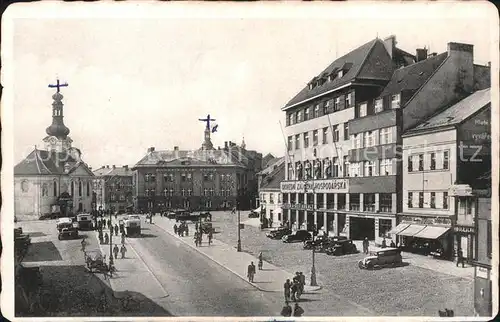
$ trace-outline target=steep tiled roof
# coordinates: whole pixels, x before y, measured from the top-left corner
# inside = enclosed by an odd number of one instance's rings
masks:
[[[285,107],[293,105],[307,99],[318,95],[349,83],[357,76],[372,48],[378,43],[383,47],[383,42],[379,39],[375,39],[353,50],[347,54],[337,59],[332,63],[323,71],[318,75],[325,76],[335,73],[345,66],[350,68],[342,77],[336,78],[330,82],[326,82],[322,85],[316,86],[311,90],[307,86],[288,102]],[[313,80],[317,78],[318,77],[314,77]],[[347,63],[350,66],[346,66]]]
[[[426,130],[446,125],[452,125],[461,123],[490,103],[491,103],[491,90],[489,89],[479,90],[441,112],[433,116],[426,121],[418,125],[408,132],[413,132],[422,130]]]
[[[86,166],[84,162],[75,160],[68,152],[57,152],[34,149],[28,156],[14,167],[14,175],[59,175],[64,174],[64,165],[67,164],[70,166],[68,174],[70,173],[82,164]]]
[[[279,157],[281,158],[276,158],[270,161],[266,167],[261,171],[257,174],[262,175],[267,175],[271,173],[278,167],[282,164],[284,163],[285,159],[284,157]]]
[[[189,165],[198,165],[217,166],[230,165],[243,166],[245,160],[249,160],[243,155],[238,155],[238,152],[233,150],[233,153],[227,152],[223,150],[166,150],[149,152],[133,167],[160,165],[165,165],[169,164],[174,165],[182,165],[183,161],[189,162]]]
[[[447,57],[447,52],[440,54],[402,68],[395,70],[389,82],[380,95],[380,97],[393,94],[399,93],[403,90],[416,90],[422,86],[432,75],[436,69],[440,66]]]
[[[259,190],[274,189],[280,189],[280,186],[281,182],[285,180],[285,164],[283,161],[278,167],[275,171],[267,176],[263,179],[263,182]]]
[[[103,167],[98,169],[93,172],[95,176],[131,176],[133,175],[133,171],[129,168],[121,167],[109,168],[111,167]]]

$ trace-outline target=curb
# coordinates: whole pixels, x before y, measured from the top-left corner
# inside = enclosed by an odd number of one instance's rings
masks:
[[[229,268],[212,257],[203,252],[199,251],[195,246],[191,245],[179,237],[174,234],[173,234],[159,225],[155,225],[165,231],[165,232],[181,241],[186,245],[193,249],[194,249],[199,253],[206,257],[227,270],[254,287],[263,292],[272,293],[276,293],[281,291],[272,291],[263,289],[257,285],[248,281],[247,279],[238,273],[233,270]]]

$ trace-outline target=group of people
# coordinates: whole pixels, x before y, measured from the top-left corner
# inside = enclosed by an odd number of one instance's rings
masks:
[[[194,236],[195,244],[197,247],[202,245],[203,235],[203,230],[201,225],[198,225],[198,223],[196,223]],[[211,245],[213,237],[213,230],[211,229],[210,228],[208,233],[207,234],[209,247]]]
[[[288,278],[284,284],[284,293],[285,301],[294,301],[296,302],[300,300],[300,298],[304,291],[305,282],[305,275],[301,272],[296,272],[296,273],[291,282]]]
[[[365,238],[363,241],[363,253],[368,254],[369,252],[369,241],[367,237],[365,237]],[[381,248],[387,248],[387,242],[385,236],[381,244]],[[397,246],[392,239],[389,246],[392,248],[396,248]]]
[[[174,224],[173,229],[174,227],[174,233],[180,236],[180,237],[189,236],[189,228],[187,224],[188,223],[182,222],[181,222],[178,227],[177,224]]]
[[[304,310],[300,307],[298,303],[295,303],[293,310],[288,301],[286,301],[284,306],[281,312],[281,315],[285,317],[288,317],[292,316],[292,312],[294,317],[300,317],[304,314]]]

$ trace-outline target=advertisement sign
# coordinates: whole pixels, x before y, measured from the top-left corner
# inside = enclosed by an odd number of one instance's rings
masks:
[[[349,182],[348,179],[328,179],[324,180],[298,181],[289,181],[281,182],[281,192],[284,193],[342,193],[348,193]]]
[[[468,185],[466,184],[462,184],[464,185],[453,185],[449,190],[449,195],[452,196],[473,196],[472,192],[472,188]]]

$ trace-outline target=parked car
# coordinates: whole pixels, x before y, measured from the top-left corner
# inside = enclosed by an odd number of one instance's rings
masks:
[[[305,230],[299,230],[287,235],[283,236],[282,239],[283,242],[288,242],[286,243],[293,242],[302,242],[313,239],[312,238],[312,234]]]
[[[358,262],[358,267],[361,269],[371,269],[383,267],[393,267],[402,265],[402,261],[401,250],[397,248],[383,248],[385,249],[380,249],[372,251],[370,256],[368,256]]]
[[[57,221],[58,239],[60,240],[68,238],[78,238],[78,223],[74,218],[68,217],[64,217],[66,218],[59,218]]]
[[[77,217],[78,229],[81,230],[91,230],[93,227],[92,220],[92,216],[89,214],[78,214]]]
[[[345,239],[347,240],[340,240],[336,241],[334,245],[329,248],[326,252],[329,255],[339,256],[342,255],[358,253],[358,251],[355,244],[354,244],[352,240]]]
[[[347,237],[343,236],[328,236],[325,241],[324,239],[321,244],[317,247],[316,251],[321,252],[327,252],[327,250],[335,245],[338,241],[347,240]]]
[[[311,249],[314,247],[316,247],[316,249],[320,248],[323,244],[329,241],[327,236],[321,235],[322,236],[318,236],[313,240],[306,241],[303,247],[305,249]]]
[[[259,218],[260,216],[261,215],[257,212],[253,211],[248,214],[248,218]]]
[[[271,239],[281,239],[283,236],[288,235],[292,233],[292,230],[284,227],[280,227],[267,233],[266,236]]]

